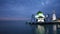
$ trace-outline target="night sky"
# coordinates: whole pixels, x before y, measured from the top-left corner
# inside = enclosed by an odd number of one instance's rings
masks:
[[[0,0],[0,18],[30,18],[32,13],[33,14],[34,14],[40,10],[41,11],[45,14],[51,14],[54,8],[56,11],[57,18],[58,17],[60,17],[60,0]]]

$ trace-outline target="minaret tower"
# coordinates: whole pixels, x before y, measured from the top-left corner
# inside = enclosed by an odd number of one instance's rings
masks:
[[[52,21],[55,21],[56,19],[56,14],[55,10],[53,10]],[[55,25],[53,25],[53,30],[54,32],[52,33],[56,34],[57,28],[57,26]]]
[[[35,22],[35,15],[33,13],[31,17],[31,22]]]
[[[55,21],[56,19],[56,14],[54,9],[53,11],[52,20]]]

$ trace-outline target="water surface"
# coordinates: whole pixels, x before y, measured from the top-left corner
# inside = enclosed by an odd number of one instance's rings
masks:
[[[56,31],[53,30],[53,25],[42,25],[44,26],[38,25],[32,25],[26,24],[26,21],[0,21],[0,34],[59,34],[60,33],[60,29],[56,29],[58,30]],[[57,33],[54,33],[55,32]]]

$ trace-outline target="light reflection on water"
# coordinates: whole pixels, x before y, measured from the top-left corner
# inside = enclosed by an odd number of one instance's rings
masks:
[[[45,30],[43,26],[37,25],[36,32],[36,34],[44,34],[45,32]]]
[[[44,25],[40,26],[42,25],[37,25],[36,30],[36,34],[57,34],[57,25]]]

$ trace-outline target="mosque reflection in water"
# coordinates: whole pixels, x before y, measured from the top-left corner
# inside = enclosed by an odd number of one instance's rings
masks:
[[[36,29],[35,30],[36,34],[57,34],[57,25],[42,25],[44,26],[40,25],[36,25]]]

